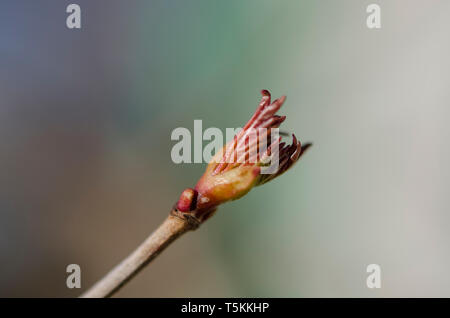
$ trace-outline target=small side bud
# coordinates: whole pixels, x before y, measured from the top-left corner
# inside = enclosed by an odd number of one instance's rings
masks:
[[[188,212],[196,208],[197,191],[191,188],[186,188],[182,193],[178,201],[177,205],[177,209],[182,212]]]

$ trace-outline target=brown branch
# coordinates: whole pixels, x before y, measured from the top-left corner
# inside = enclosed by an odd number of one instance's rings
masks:
[[[161,253],[161,252],[175,240],[187,231],[194,230],[199,226],[200,222],[193,214],[180,212],[174,209],[162,224],[132,253],[92,287],[80,296],[83,298],[93,298],[110,297],[138,273],[142,269]]]

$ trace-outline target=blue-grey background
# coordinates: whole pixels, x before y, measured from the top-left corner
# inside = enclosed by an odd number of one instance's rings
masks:
[[[193,130],[193,119],[202,119],[204,127],[242,127],[257,106],[260,88],[268,88],[276,98],[285,94],[289,97],[280,113],[288,116],[283,128],[294,132],[303,141],[314,141],[314,146],[291,172],[237,201],[225,205],[204,226],[176,242],[117,295],[124,297],[239,297],[243,296],[324,297],[450,296],[449,169],[450,68],[450,1],[356,1],[264,1],[260,0],[230,1],[21,1],[2,1],[0,5],[0,296],[76,297],[125,256],[164,219],[183,188],[193,186],[205,167],[201,164],[174,165],[170,157],[172,129],[182,126]],[[65,266],[76,262],[82,268],[82,290],[67,290]],[[82,6],[82,30],[66,29],[66,6],[73,2]],[[382,29],[372,31],[366,27],[366,6],[372,2],[381,5]],[[366,265],[378,263],[382,270],[382,289],[371,290],[366,287]]]

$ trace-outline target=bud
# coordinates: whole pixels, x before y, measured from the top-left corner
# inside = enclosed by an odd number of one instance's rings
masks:
[[[183,212],[187,212],[192,210],[196,208],[196,203],[197,191],[191,188],[186,188],[182,193],[178,201],[177,205],[177,209]]]
[[[263,90],[261,101],[254,114],[241,131],[216,154],[208,165],[205,172],[196,185],[194,190],[189,188],[183,191],[177,204],[178,210],[184,212],[195,211],[195,215],[203,220],[222,203],[240,198],[247,193],[254,187],[265,183],[277,177],[292,167],[311,144],[302,145],[293,134],[292,144],[287,145],[278,134],[278,128],[286,117],[275,115],[286,99],[285,95],[271,103],[271,95],[267,90]],[[267,174],[262,170],[268,166],[276,169]]]

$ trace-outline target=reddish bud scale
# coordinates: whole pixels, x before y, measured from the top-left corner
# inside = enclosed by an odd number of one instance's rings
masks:
[[[196,207],[197,195],[197,191],[191,188],[187,188],[181,194],[177,204],[177,209],[180,211],[184,212],[188,212],[195,209]]]

